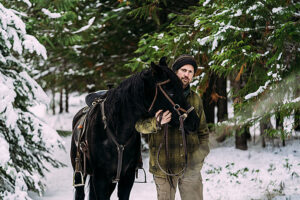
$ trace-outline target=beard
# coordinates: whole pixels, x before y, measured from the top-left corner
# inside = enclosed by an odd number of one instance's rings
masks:
[[[183,77],[182,79],[181,77],[181,81],[183,84],[183,88],[185,88],[189,85],[190,81],[188,78]]]

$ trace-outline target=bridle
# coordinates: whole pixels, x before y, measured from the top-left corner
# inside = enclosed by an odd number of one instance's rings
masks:
[[[155,95],[151,104],[148,110],[149,113],[152,109],[157,98],[158,90],[159,88],[160,90],[168,101],[172,104],[173,108],[177,113],[178,115],[184,119],[187,118],[188,114],[195,108],[191,106],[188,110],[186,110],[179,105],[180,104],[175,104],[174,102],[168,95],[161,86],[170,82],[170,79],[165,80],[167,81],[163,81],[156,84],[155,93]],[[181,115],[180,111],[182,111],[184,114]]]
[[[192,106],[187,110],[181,108],[179,104],[175,104],[173,100],[167,94],[161,86],[170,82],[170,79],[167,80],[162,82],[160,82],[156,84],[155,95],[152,102],[150,108],[149,106],[148,112],[150,112],[157,98],[158,89],[162,92],[166,99],[172,104],[173,108],[178,114],[179,116],[180,126],[179,130],[181,130],[181,132],[183,143],[185,154],[185,165],[183,169],[177,173],[172,173],[171,170],[168,165],[166,170],[163,169],[160,164],[159,161],[160,150],[161,150],[163,144],[161,143],[158,150],[157,157],[157,163],[160,170],[168,176],[178,176],[184,173],[187,167],[187,158],[188,154],[187,153],[187,145],[185,132],[184,127],[184,121],[192,110],[194,110],[194,107]],[[166,158],[167,164],[169,159],[168,142],[168,124],[164,124],[164,140],[165,148]],[[162,112],[159,117],[159,126],[161,121],[162,116]],[[173,186],[171,179],[167,178],[172,186]],[[180,111],[184,113],[182,115]]]

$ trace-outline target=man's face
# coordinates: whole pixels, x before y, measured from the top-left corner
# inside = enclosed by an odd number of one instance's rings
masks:
[[[182,82],[183,84],[183,88],[186,88],[191,82],[194,75],[194,67],[192,65],[188,64],[186,65],[185,65],[178,69],[176,72],[177,75]]]

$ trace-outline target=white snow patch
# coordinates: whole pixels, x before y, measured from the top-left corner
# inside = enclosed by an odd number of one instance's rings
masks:
[[[30,35],[26,35],[28,34],[24,35],[24,39],[23,44],[25,49],[29,50],[30,53],[36,52],[37,54],[42,56],[45,59],[47,59],[47,52],[45,47],[41,44],[40,43],[34,36]]]
[[[236,13],[235,12],[234,16],[237,17],[242,15],[242,10],[240,9],[238,9]]]
[[[279,8],[273,8],[272,11],[273,13],[277,13],[282,11],[284,9],[281,7],[277,7]]]
[[[32,3],[28,0],[21,0],[29,6],[27,7],[31,7],[32,5]]]
[[[157,46],[153,46],[151,47],[157,51],[159,50],[159,47]]]
[[[42,11],[42,12],[50,18],[60,18],[62,15],[59,13],[52,13],[47,9],[43,8]]]
[[[266,82],[264,86],[260,86],[258,90],[256,92],[248,94],[245,96],[245,100],[247,100],[259,95],[261,93],[265,90],[266,90],[271,81],[269,80],[267,81]]]
[[[292,100],[292,101],[290,102],[295,103],[300,101],[300,96],[298,97],[297,98]]]
[[[198,19],[197,18],[194,22],[194,26],[195,28],[199,26],[200,20]]]
[[[7,163],[10,160],[9,145],[5,139],[1,137],[0,138],[0,152],[3,152],[0,155],[0,166],[4,166],[6,162]]]
[[[92,25],[95,19],[95,17],[93,17],[88,21],[88,25],[85,26],[74,32],[71,32],[74,34],[85,31],[86,30]]]
[[[268,199],[268,195],[272,194],[276,195],[273,200],[283,200],[287,199],[294,200],[300,199],[300,193],[299,189],[300,181],[300,159],[299,140],[287,141],[286,147],[272,148],[263,148],[250,142],[248,151],[238,150],[234,148],[234,140],[226,145],[212,149],[210,153],[205,160],[201,173],[202,174],[204,189],[204,199],[209,200],[216,200],[220,199],[224,200],[259,199]],[[69,167],[57,169],[50,167],[50,172],[46,173],[47,183],[47,188],[42,198],[37,194],[31,193],[31,198],[35,200],[57,200],[72,199],[73,194],[72,179],[72,168],[70,162],[69,153],[71,138],[70,136],[63,139],[66,144],[67,151],[57,150],[53,156],[66,164]],[[130,199],[135,200],[151,200],[157,198],[155,185],[152,174],[149,173],[149,159],[148,154],[143,154],[144,167],[146,172],[147,182],[142,184],[135,183],[131,191]],[[61,128],[61,124],[68,124],[69,128],[63,130],[71,130],[71,126],[72,118],[78,110],[84,106],[84,95],[79,96],[72,94],[70,97],[70,103],[71,109],[69,114],[66,113],[54,116],[43,112],[47,111],[36,108],[36,112],[44,113],[43,118],[48,121],[55,121],[58,123],[52,125],[57,129]],[[118,200],[116,189],[112,195],[111,200]],[[179,190],[177,189],[175,200],[180,200]],[[280,189],[281,185],[285,186],[280,194],[275,192]],[[229,116],[232,116],[234,110],[229,110]],[[140,170],[139,181],[143,176]]]
[[[203,6],[205,6],[212,0],[206,0],[203,4]]]

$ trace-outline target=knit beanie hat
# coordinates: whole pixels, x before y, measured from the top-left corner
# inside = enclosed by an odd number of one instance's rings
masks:
[[[174,61],[174,62],[172,67],[173,71],[177,71],[179,69],[183,66],[187,64],[189,64],[193,66],[194,68],[194,73],[196,73],[197,67],[198,69],[195,59],[190,55],[185,54],[180,56]]]

